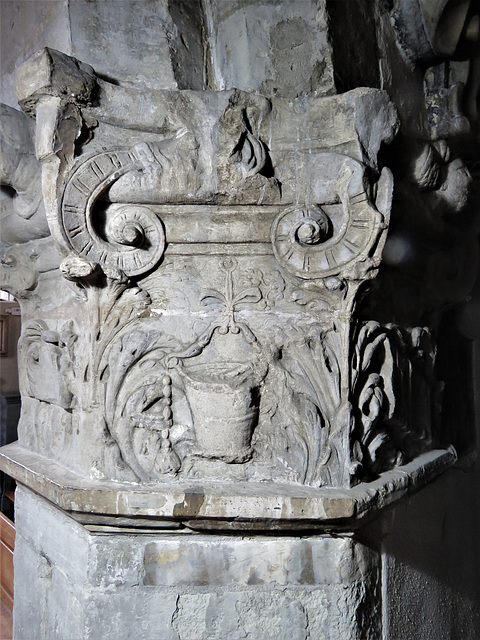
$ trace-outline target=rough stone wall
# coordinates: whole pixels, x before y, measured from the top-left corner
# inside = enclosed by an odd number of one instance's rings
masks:
[[[0,12],[0,27],[1,31],[0,48],[0,58],[1,72],[0,76],[1,102],[13,107],[18,108],[15,92],[15,68],[40,48],[48,46],[70,53],[71,49],[71,42],[69,24],[68,4],[67,0],[45,1],[28,2],[30,3],[11,1],[1,3]]]
[[[167,0],[115,0],[115,2],[90,0],[35,0],[31,2],[8,0],[1,5],[1,102],[18,108],[15,92],[14,72],[16,67],[41,48],[49,47],[74,56],[94,67],[98,73],[125,86],[142,86],[152,89],[184,88],[203,89],[206,81],[206,63],[203,48],[203,26],[198,2],[176,2],[171,8]]]
[[[332,73],[331,48],[327,33],[327,16],[325,2],[312,0],[261,3],[249,0],[235,0],[226,3],[221,0],[210,0],[205,3],[207,16],[206,27],[210,48],[212,71],[212,88],[219,90],[235,87],[248,91],[258,91],[264,95],[291,98],[313,92],[318,95],[328,95],[335,92]]]

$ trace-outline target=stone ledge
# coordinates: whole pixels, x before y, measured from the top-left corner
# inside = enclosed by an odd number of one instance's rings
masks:
[[[107,482],[84,479],[56,464],[13,443],[0,449],[0,468],[17,481],[36,492],[81,522],[92,524],[113,524],[118,517],[122,526],[134,526],[168,527],[172,522],[181,523],[193,529],[255,531],[296,530],[352,530],[384,508],[422,488],[455,463],[457,457],[454,448],[430,451],[401,467],[383,474],[373,482],[360,484],[350,489],[323,488],[319,489],[294,485],[265,485],[261,483],[221,483],[135,484]]]

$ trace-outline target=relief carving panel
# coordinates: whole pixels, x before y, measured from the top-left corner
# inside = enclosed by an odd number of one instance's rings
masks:
[[[28,314],[20,348],[25,402],[20,433],[27,447],[92,479],[169,485],[185,481],[269,483],[348,488],[407,462],[432,447],[439,387],[434,375],[435,347],[429,330],[362,320],[355,313],[357,301],[377,274],[389,226],[393,187],[392,171],[377,165],[377,149],[395,135],[398,120],[386,94],[373,88],[330,98],[304,97],[296,101],[270,100],[235,90],[220,92],[166,91],[147,96],[106,83],[76,61],[46,49],[20,72],[19,93],[27,112],[36,114],[36,152],[41,164],[46,219],[59,256],[56,264],[33,270],[23,306]],[[67,428],[63,454],[45,437],[28,436],[28,424],[34,420],[38,430],[49,430],[42,413],[61,410]],[[50,72],[32,87],[26,80],[43,55]],[[376,113],[367,132],[359,133],[355,118],[373,105]],[[334,114],[343,114],[344,124],[335,135],[324,125]],[[142,107],[147,101],[163,118],[145,124]],[[71,69],[80,92],[64,92]],[[287,122],[300,122],[305,135],[293,137]],[[42,309],[40,293],[47,289],[57,292]],[[414,417],[408,411],[411,403],[418,408]]]

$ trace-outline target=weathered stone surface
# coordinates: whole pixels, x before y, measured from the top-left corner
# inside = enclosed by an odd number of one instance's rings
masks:
[[[1,35],[0,42],[0,58],[1,72],[0,77],[1,101],[14,108],[18,108],[15,90],[15,70],[23,62],[43,47],[49,46],[69,54],[71,44],[69,22],[68,4],[66,0],[59,0],[53,3],[49,0],[35,0],[27,5],[22,1],[13,0],[1,3],[0,12],[1,17],[0,24]]]
[[[24,242],[49,235],[49,231],[45,216],[41,183],[41,166],[35,156],[35,147],[34,143],[35,133],[33,123],[22,113],[6,105],[0,105],[0,183],[4,190],[9,190],[8,197],[3,193],[0,202],[0,218],[2,233],[2,242],[14,243],[19,242]]]
[[[480,632],[480,592],[476,530],[477,524],[475,516],[478,510],[479,465],[475,464],[467,468],[452,469],[413,498],[398,505],[372,526],[376,533],[369,538],[382,539],[384,610],[383,628],[387,638],[394,640],[423,638],[430,640],[447,635],[456,640],[477,638]]]
[[[81,1],[67,4],[70,40],[65,53],[45,48],[18,70],[18,94],[23,109],[35,118],[35,154],[32,158],[33,125],[10,109],[2,137],[7,143],[2,210],[9,222],[1,268],[6,287],[20,298],[24,322],[20,348],[23,411],[18,443],[3,451],[2,466],[20,481],[74,517],[69,519],[39,498],[21,491],[18,502],[19,560],[18,637],[113,638],[379,638],[381,610],[384,636],[401,616],[379,596],[379,557],[346,533],[432,480],[457,459],[451,441],[464,453],[473,446],[463,385],[457,375],[454,338],[440,359],[443,308],[464,301],[471,286],[476,240],[471,175],[479,155],[473,144],[478,120],[478,53],[472,50],[476,14],[465,2],[357,2],[344,16],[346,3],[272,1],[107,3]],[[382,573],[383,586],[395,574],[394,588],[419,593],[420,578],[389,559]],[[337,537],[311,536],[311,529],[337,532]],[[37,198],[41,162],[43,198]],[[41,526],[35,534],[27,514]],[[412,625],[399,625],[406,638]]]
[[[472,17],[468,15],[470,2],[454,3],[447,0],[408,0],[404,2],[396,2],[393,14],[395,26],[397,30],[402,47],[410,61],[415,62],[426,59],[434,59],[440,56],[452,56],[457,48],[463,31],[469,28],[466,24]]]
[[[183,536],[178,539],[161,540],[145,545],[143,585],[160,586],[198,586],[234,584],[243,585],[259,585],[263,584],[292,585],[342,584],[351,579],[361,579],[368,564],[355,554],[356,548],[350,538],[312,538],[308,539],[286,538],[276,540],[273,554],[271,540],[254,538],[232,539],[214,536],[201,541],[187,539]]]
[[[27,64],[21,65],[18,69],[16,75],[16,92],[18,101],[23,110],[28,114],[35,116],[36,102],[41,97],[56,96],[65,101],[81,104],[89,104],[92,100],[96,87],[96,81],[92,67],[53,49],[45,48],[32,56]],[[31,100],[35,101],[32,106]]]
[[[28,490],[19,489],[16,504],[18,526],[21,532],[16,551],[16,598],[19,603],[15,620],[15,632],[17,640],[30,640],[33,634],[40,640],[52,637],[52,630],[63,638],[87,639],[170,638],[244,638],[250,635],[261,640],[295,638],[303,640],[321,633],[326,638],[358,639],[362,637],[377,637],[380,627],[377,586],[379,571],[379,556],[350,537],[276,538],[242,538],[185,534],[181,535],[142,533],[89,531]],[[356,620],[360,615],[365,622],[360,634]],[[61,615],[62,607],[68,607],[69,616]],[[215,567],[208,560],[208,553],[215,559]],[[75,548],[75,554],[66,552],[69,546]]]
[[[351,530],[378,511],[404,497],[417,491],[453,464],[456,458],[454,450],[435,450],[419,456],[414,461],[395,470],[383,473],[377,480],[358,484],[354,489],[344,490],[328,488],[317,489],[295,485],[285,485],[280,493],[274,485],[253,482],[219,483],[192,482],[187,485],[180,483],[169,485],[162,483],[136,487],[129,484],[110,483],[84,479],[66,470],[61,466],[23,449],[15,443],[2,448],[0,455],[3,469],[20,483],[30,487],[61,508],[87,524],[115,524],[115,517],[121,517],[121,523],[134,527],[156,527],[169,526],[173,522],[182,523],[193,529],[208,530],[269,530],[336,529]]]
[[[143,482],[189,479],[247,481],[274,480],[316,486],[349,486],[368,470],[359,459],[353,465],[347,428],[350,390],[341,381],[352,354],[343,346],[351,329],[347,313],[362,282],[375,276],[386,235],[392,192],[392,177],[387,168],[371,178],[381,143],[390,141],[397,129],[396,113],[384,92],[358,89],[336,98],[303,97],[292,103],[237,91],[136,93],[96,79],[91,68],[58,52],[45,49],[19,70],[18,87],[25,110],[36,109],[36,152],[42,163],[44,194],[48,224],[62,259],[56,274],[58,307],[36,312],[26,301],[20,355],[27,373],[21,379],[25,402],[19,438],[35,451],[90,477]],[[391,455],[370,470],[392,466]],[[56,379],[45,385],[46,372],[56,371]],[[47,288],[47,280],[39,275],[37,289]],[[57,438],[46,437],[48,431],[59,430]],[[325,127],[325,122],[339,122],[332,130]],[[70,308],[63,324],[61,308]],[[71,285],[58,280],[60,272]],[[172,298],[172,279],[178,281]],[[71,74],[72,90],[65,90]]]
[[[22,446],[92,479],[136,483],[269,482],[316,487],[347,488],[411,460],[434,445],[440,384],[434,379],[436,346],[429,329],[354,318],[352,313],[359,289],[377,274],[388,229],[393,192],[393,173],[377,164],[381,146],[390,142],[398,129],[396,111],[385,92],[361,87],[335,97],[271,98],[241,91],[134,91],[99,79],[88,65],[46,48],[18,70],[18,85],[23,108],[36,113],[36,152],[42,163],[44,198],[48,224],[61,258],[59,269],[33,279],[27,289],[46,295],[53,277],[57,301],[39,308],[36,295],[24,294],[24,329],[20,346],[24,408],[19,433]],[[454,201],[460,211],[467,201],[469,180],[453,162],[438,194],[438,215]],[[413,404],[422,405],[414,417],[407,408]],[[420,191],[425,179],[412,171]]]
[[[154,1],[134,0],[127,3],[92,2],[81,0],[68,6],[72,46],[72,54],[94,66],[99,73],[120,82],[124,85],[141,84],[153,88],[176,88],[176,81],[170,57],[170,48],[175,39],[174,33],[175,25],[170,15],[167,0]],[[202,75],[202,65],[198,62],[198,72]]]
[[[208,35],[214,88],[220,90],[234,86],[249,91],[259,91],[268,96],[280,96],[291,98],[312,93],[323,95],[334,93],[333,70],[331,64],[331,48],[328,38],[327,22],[328,18],[324,2],[305,0],[300,3],[290,0],[279,2],[259,3],[241,0],[234,0],[227,3],[215,0],[207,4],[206,19],[206,31]]]
[[[113,3],[104,1],[80,0],[71,3],[66,0],[35,0],[29,3],[27,12],[24,0],[10,0],[1,4],[1,72],[0,86],[3,102],[13,107],[17,106],[14,75],[15,68],[43,47],[50,47],[71,55],[95,67],[100,75],[124,86],[140,86],[155,89],[203,89],[208,85],[204,19],[200,4],[195,0],[177,0],[173,3],[162,0],[134,0]]]

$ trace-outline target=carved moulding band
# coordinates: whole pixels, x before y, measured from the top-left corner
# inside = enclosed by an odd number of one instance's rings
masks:
[[[124,174],[141,167],[141,163],[133,150],[116,150],[93,155],[75,166],[66,179],[60,205],[61,215],[60,233],[66,248],[74,253],[102,266],[119,269],[129,276],[141,275],[152,268],[160,261],[165,249],[165,234],[162,222],[151,209],[143,205],[118,204],[109,206],[104,219],[94,212],[94,206],[103,192]]]
[[[16,441],[0,449],[0,468],[20,483],[32,489],[80,521],[90,524],[118,523],[110,518],[121,516],[132,527],[145,526],[139,517],[150,518],[150,526],[160,527],[166,522],[184,523],[192,529],[255,531],[316,529],[352,531],[378,512],[422,488],[455,463],[457,458],[455,449],[433,450],[420,455],[412,462],[382,474],[377,480],[357,485],[354,489],[339,490],[284,486],[281,491],[266,490],[265,483],[195,483],[135,485],[131,483],[117,485],[84,479],[52,461],[48,461],[48,474],[43,457],[22,448]]]

